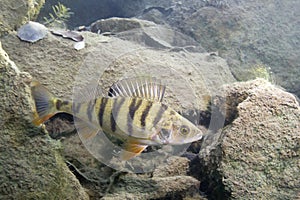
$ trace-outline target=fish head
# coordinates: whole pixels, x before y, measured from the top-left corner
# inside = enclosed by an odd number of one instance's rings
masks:
[[[171,144],[177,145],[178,144],[184,144],[193,142],[201,139],[203,135],[202,131],[195,125],[187,119],[181,116],[180,117],[180,118],[172,123],[172,133],[169,139],[168,143]]]
[[[158,129],[158,132],[153,138],[157,143],[162,144],[166,144],[177,145],[189,143],[196,141],[201,139],[203,135],[203,132],[195,125],[187,119],[180,115],[180,114],[176,113],[176,117],[175,118],[173,117],[169,119],[165,119],[165,122],[161,124],[168,124],[165,126],[160,126],[162,127]]]

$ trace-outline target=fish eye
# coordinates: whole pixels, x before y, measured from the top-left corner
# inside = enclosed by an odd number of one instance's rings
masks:
[[[190,131],[189,127],[188,127],[184,125],[180,127],[180,133],[183,135],[187,135]]]

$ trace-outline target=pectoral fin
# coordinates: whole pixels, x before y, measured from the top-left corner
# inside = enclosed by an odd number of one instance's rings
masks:
[[[53,116],[55,115],[53,114],[49,114],[42,117],[39,117],[37,113],[33,114],[35,115],[35,117],[33,121],[32,121],[34,125],[39,126],[40,125],[49,119]]]
[[[146,149],[147,145],[142,145],[136,142],[128,141],[130,142],[128,142],[124,145],[124,149],[122,150],[120,154],[120,158],[123,160],[128,160],[138,155],[145,149]]]
[[[88,122],[86,122],[78,118],[74,118],[75,126],[77,131],[79,135],[82,140],[89,140],[93,139],[96,135],[101,133],[104,131],[98,127],[96,127],[92,124]]]

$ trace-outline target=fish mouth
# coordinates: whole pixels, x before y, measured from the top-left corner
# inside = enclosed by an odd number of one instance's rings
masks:
[[[197,135],[192,138],[191,138],[190,142],[194,142],[202,139],[203,138],[203,134],[197,134]]]

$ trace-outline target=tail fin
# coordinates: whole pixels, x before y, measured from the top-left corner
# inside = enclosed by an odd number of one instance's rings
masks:
[[[31,92],[33,99],[34,97],[35,105],[35,114],[33,122],[35,125],[39,125],[43,123],[50,118],[55,115],[57,111],[54,103],[55,99],[54,95],[38,82],[34,80],[31,84]]]

